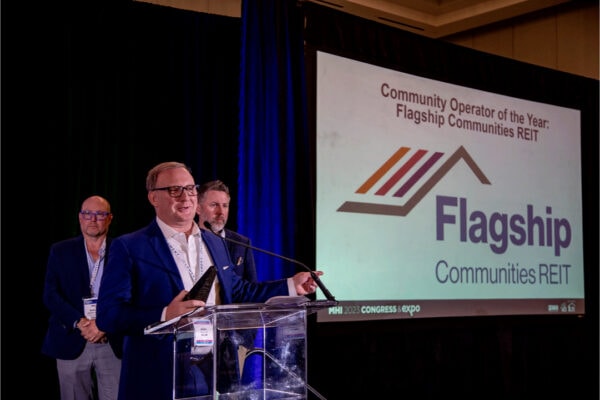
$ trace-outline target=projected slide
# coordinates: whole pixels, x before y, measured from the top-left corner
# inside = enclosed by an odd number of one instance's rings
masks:
[[[514,98],[432,80],[322,52],[316,52],[316,266],[324,271],[328,288],[340,302],[339,306],[319,311],[318,320],[323,321],[518,314],[584,314],[584,284],[580,142],[580,111]]]

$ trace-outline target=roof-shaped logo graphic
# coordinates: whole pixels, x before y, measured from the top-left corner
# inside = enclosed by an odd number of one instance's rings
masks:
[[[411,147],[401,147],[372,174],[354,193],[361,194],[373,194],[383,196],[402,197],[410,190],[418,187],[415,193],[402,205],[381,204],[369,202],[346,201],[336,211],[345,212],[362,213],[401,216],[406,216],[426,195],[459,161],[463,160],[473,172],[476,178],[483,184],[491,184],[491,183],[464,147],[460,146],[454,153],[450,155],[444,163],[438,166],[431,176],[425,181],[425,175],[434,168],[444,155],[444,152],[434,152],[429,155],[430,151],[421,149],[417,150],[401,164],[401,160],[410,153]],[[405,177],[409,178],[397,191],[390,193],[391,188]],[[420,167],[409,176],[412,169],[420,160],[424,160]],[[384,176],[394,168],[398,169],[385,181]]]

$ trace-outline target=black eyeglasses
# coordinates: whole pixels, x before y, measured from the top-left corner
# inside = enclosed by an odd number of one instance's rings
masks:
[[[198,191],[200,185],[194,184],[195,185],[179,186],[172,186],[156,188],[152,189],[152,191],[157,191],[159,190],[168,192],[169,196],[174,197],[180,197],[183,193],[184,189],[187,194],[193,196],[197,195]]]
[[[98,221],[102,221],[106,219],[111,213],[110,212],[102,211],[95,211],[84,210],[80,211],[80,213],[83,219],[90,220],[95,216]]]

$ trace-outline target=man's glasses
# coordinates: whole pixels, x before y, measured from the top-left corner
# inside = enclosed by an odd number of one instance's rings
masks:
[[[199,187],[198,183],[193,185],[181,186],[172,186],[156,188],[152,189],[152,191],[167,191],[170,197],[180,197],[183,193],[184,189],[187,194],[193,196],[197,195]]]
[[[102,211],[95,211],[83,210],[79,212],[83,219],[87,220],[91,220],[95,216],[97,221],[102,221],[106,219],[111,213],[110,212]]]

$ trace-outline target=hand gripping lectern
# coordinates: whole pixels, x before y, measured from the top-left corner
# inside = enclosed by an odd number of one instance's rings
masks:
[[[206,400],[210,399],[235,400],[307,399],[307,388],[319,398],[324,399],[307,382],[307,340],[306,336],[307,316],[321,308],[333,306],[332,301],[311,301],[304,296],[296,297],[285,296],[272,299],[265,303],[236,304],[202,307],[188,314],[169,321],[154,324],[145,329],[145,335],[170,335],[173,339],[173,400]]]

